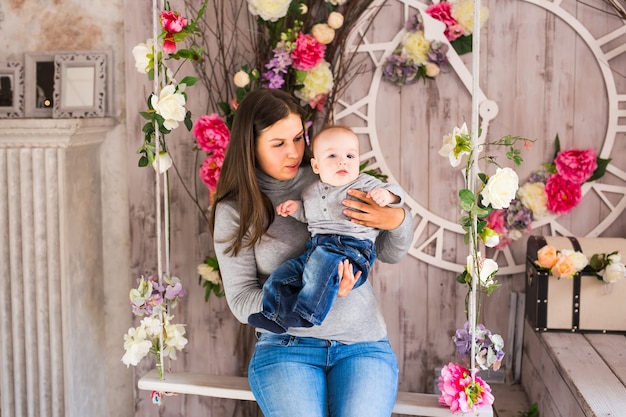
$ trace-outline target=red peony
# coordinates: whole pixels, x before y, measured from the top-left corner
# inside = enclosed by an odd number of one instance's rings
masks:
[[[210,191],[214,191],[216,189],[222,166],[224,158],[224,153],[214,153],[206,158],[199,170],[199,176],[203,183],[208,187]]]
[[[326,46],[318,42],[312,35],[299,33],[297,38],[295,47],[291,53],[291,57],[293,60],[293,67],[298,70],[309,71],[320,63],[324,57]]]
[[[446,25],[446,29],[444,30],[444,34],[449,41],[452,41],[463,35],[465,31],[463,27],[452,17],[450,3],[446,1],[442,1],[438,3],[431,5],[426,9],[426,13],[435,19],[442,22]]]
[[[490,386],[476,375],[473,381],[470,371],[462,366],[457,364],[450,363],[442,368],[438,386],[441,392],[439,399],[439,403],[449,407],[452,413],[461,412],[467,413],[476,411],[476,407],[492,405],[494,401]]]
[[[554,161],[558,174],[567,180],[579,184],[581,184],[588,180],[593,174],[597,167],[597,159],[595,151],[591,149],[584,150],[572,149],[571,150],[559,151]]]
[[[193,128],[193,134],[196,139],[199,148],[208,153],[224,153],[230,139],[230,133],[223,119],[217,113],[213,113],[209,115],[204,115],[197,119]]]
[[[580,183],[576,183],[568,180],[558,174],[553,174],[547,181],[545,187],[545,191],[547,198],[547,208],[552,212],[558,214],[563,214],[568,212],[577,205],[580,201],[582,193]]]

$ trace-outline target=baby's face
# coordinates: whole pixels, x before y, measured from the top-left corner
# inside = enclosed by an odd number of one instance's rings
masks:
[[[353,133],[346,129],[338,128],[324,131],[314,140],[313,147],[314,158],[311,161],[311,165],[315,173],[319,174],[322,182],[335,186],[343,186],[350,183],[358,177],[359,173],[359,144],[358,137]]]

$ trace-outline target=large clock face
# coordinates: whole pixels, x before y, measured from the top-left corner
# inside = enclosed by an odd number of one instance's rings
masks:
[[[569,128],[574,136],[593,128],[602,134],[591,145],[603,159],[625,150],[626,128],[626,26],[625,22],[605,12],[580,10],[580,3],[573,0],[560,1],[528,0],[498,5],[483,1],[490,9],[490,16],[481,36],[481,44],[486,43],[487,53],[482,52],[477,97],[472,100],[471,54],[458,56],[451,47],[448,55],[450,70],[435,79],[404,87],[393,86],[382,79],[382,64],[398,45],[404,34],[403,23],[411,16],[425,9],[431,2],[403,0],[376,1],[371,15],[363,19],[363,25],[353,33],[350,42],[355,71],[354,80],[346,89],[335,111],[335,122],[351,125],[362,139],[362,160],[368,160],[368,168],[376,168],[408,190],[407,204],[414,218],[414,239],[409,254],[422,261],[442,269],[459,272],[466,262],[463,253],[450,253],[448,245],[462,246],[462,230],[457,222],[456,191],[463,186],[460,173],[453,175],[447,161],[436,155],[442,136],[464,122],[470,125],[472,108],[476,107],[480,118],[481,138],[489,140],[491,131],[528,137],[523,133],[506,130],[515,127],[552,136],[542,138],[551,142],[555,134],[561,135],[561,148],[588,145],[583,141],[563,141]],[[596,201],[586,205],[601,213],[593,227],[581,231],[572,216],[586,215],[574,212],[565,217],[551,216],[533,222],[533,228],[541,233],[595,237],[607,231],[626,208],[626,170],[621,158],[613,158],[603,179],[583,186],[582,212],[587,199]],[[565,66],[558,74],[544,74],[542,68],[538,69],[537,84],[552,82],[559,85],[551,96],[550,88],[538,87],[543,95],[526,97],[524,86],[510,89],[507,71],[531,71],[537,60],[553,71],[560,68],[551,50],[562,47],[558,39],[549,45],[539,45],[533,37],[533,24],[546,39],[551,32],[566,33],[570,43],[578,46],[569,55],[579,54],[585,66],[578,62],[574,69]],[[520,273],[524,270],[523,249],[516,243],[495,254],[502,274]],[[440,23],[425,16],[426,38],[445,41]],[[517,16],[536,17],[527,27],[509,33],[505,30]],[[579,84],[588,82],[594,86],[588,104],[577,97]],[[588,77],[576,77],[568,85],[567,71],[587,71]],[[548,153],[552,143],[540,145],[544,154]],[[572,99],[563,99],[563,91],[571,91]],[[514,56],[518,63],[502,62]],[[513,50],[498,49],[499,43]],[[551,77],[564,77],[557,84]],[[573,115],[569,119],[564,115],[569,109]],[[525,47],[524,38],[534,43]],[[586,27],[595,19],[592,30]]]

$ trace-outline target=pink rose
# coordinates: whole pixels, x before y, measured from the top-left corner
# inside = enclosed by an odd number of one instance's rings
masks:
[[[209,115],[204,115],[197,119],[193,128],[193,134],[196,139],[199,148],[208,153],[224,153],[230,139],[230,133],[223,119],[216,113],[213,113]]]
[[[596,154],[593,149],[582,150],[572,149],[573,150],[559,151],[554,161],[558,174],[567,180],[576,183],[581,184],[583,183],[592,176],[597,167]]]
[[[177,33],[181,32],[183,28],[187,27],[187,19],[185,18],[177,12],[171,11],[162,11],[160,18],[162,27],[169,33]]]
[[[459,24],[455,24],[450,26],[449,27],[448,25],[444,31],[444,34],[449,41],[452,41],[460,37],[465,33],[465,29]]]
[[[506,210],[502,209],[497,209],[492,211],[487,218],[487,227],[493,230],[497,233],[502,235],[507,233],[506,222]]]
[[[451,26],[457,24],[457,22],[452,16],[451,11],[451,7],[450,3],[446,1],[443,1],[436,4],[431,5],[426,9],[426,13],[435,19],[443,22],[447,26]]]
[[[164,38],[163,51],[168,54],[172,54],[176,53],[177,47],[177,45],[172,34],[168,33]]]
[[[211,192],[212,192],[216,189],[219,178],[224,157],[224,153],[214,153],[206,158],[199,170],[198,174],[203,183],[208,187]]]
[[[545,186],[545,191],[547,198],[547,208],[552,212],[558,214],[567,213],[579,203],[581,198],[581,188],[580,184],[568,180],[557,174],[550,176]]]
[[[298,70],[309,71],[320,63],[324,57],[326,46],[317,41],[312,35],[299,33],[295,47],[291,53],[291,57],[293,60],[293,67]]]

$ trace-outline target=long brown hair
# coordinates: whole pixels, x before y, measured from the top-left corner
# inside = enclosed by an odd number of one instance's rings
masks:
[[[263,131],[291,114],[297,114],[304,120],[306,113],[293,96],[281,90],[269,89],[258,89],[246,95],[238,107],[233,122],[230,141],[225,156],[216,190],[213,199],[213,206],[209,218],[209,226],[212,234],[215,229],[215,208],[221,201],[228,200],[236,201],[240,216],[239,230],[227,240],[233,240],[226,252],[236,256],[243,246],[244,237],[247,237],[246,247],[255,245],[267,231],[274,218],[274,208],[268,197],[260,190],[256,175],[257,164],[256,153],[256,140]],[[306,149],[303,161],[308,164],[310,159],[310,152]]]

